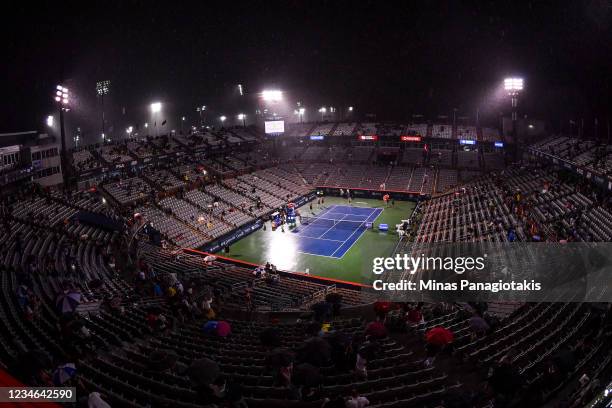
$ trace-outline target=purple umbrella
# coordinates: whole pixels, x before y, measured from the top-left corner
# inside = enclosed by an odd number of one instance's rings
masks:
[[[61,313],[69,313],[74,312],[81,301],[81,294],[77,292],[64,292],[63,294],[59,295],[56,301],[56,305],[58,309]]]
[[[71,379],[76,375],[76,366],[72,363],[68,363],[58,367],[53,374],[53,381],[55,385],[59,386],[65,383]]]

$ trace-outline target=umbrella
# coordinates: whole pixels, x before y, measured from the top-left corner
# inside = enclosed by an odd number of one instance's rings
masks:
[[[224,337],[228,336],[231,332],[231,326],[228,322],[224,321],[219,321],[217,324],[216,330],[216,334],[220,337]]]
[[[371,321],[367,326],[365,332],[366,335],[371,336],[375,338],[383,338],[387,337],[387,330],[383,322],[377,321]]]
[[[276,348],[269,353],[266,357],[266,363],[268,366],[277,368],[280,367],[286,367],[290,365],[294,361],[294,357],[293,353],[289,350],[285,348]]]
[[[216,333],[217,327],[219,322],[218,321],[210,320],[206,322],[203,327],[203,332],[206,334],[211,334]]]
[[[218,364],[212,360],[205,358],[193,361],[187,370],[187,373],[192,382],[197,385],[207,385],[212,383],[218,378],[220,374],[220,370]]]
[[[281,344],[280,335],[280,331],[275,327],[269,327],[265,329],[260,333],[260,340],[262,345],[269,347],[279,347]]]
[[[68,363],[58,367],[53,373],[53,381],[56,386],[59,386],[65,383],[71,379],[76,375],[76,366],[72,363]]]
[[[433,345],[442,346],[452,343],[454,337],[453,333],[449,330],[443,327],[435,327],[426,332],[425,336],[426,342]]]
[[[177,355],[171,351],[163,350],[155,350],[149,355],[149,359],[147,363],[148,368],[154,371],[164,371],[169,369],[175,366],[177,359]]]
[[[81,301],[81,293],[70,291],[72,292],[64,292],[63,294],[59,295],[56,301],[56,305],[58,309],[61,313],[67,313],[74,312]]]
[[[482,317],[478,316],[474,316],[469,319],[469,323],[470,327],[474,332],[479,333],[483,333],[488,331],[489,329],[489,325]]]
[[[375,313],[380,314],[385,314],[391,310],[391,306],[392,306],[390,302],[382,301],[378,301],[374,303],[374,309]]]
[[[20,285],[17,290],[17,296],[21,298],[24,298],[28,296],[28,287],[25,285]]]
[[[293,371],[292,377],[292,381],[295,385],[299,385],[309,387],[313,387],[318,385],[321,381],[321,377],[318,368],[312,365],[307,363],[303,363],[296,366]]]

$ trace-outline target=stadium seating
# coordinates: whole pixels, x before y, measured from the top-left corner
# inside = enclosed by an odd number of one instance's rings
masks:
[[[320,186],[413,192],[424,196],[411,220],[412,231],[399,241],[396,253],[417,253],[435,242],[508,242],[511,228],[520,242],[544,241],[605,242],[612,241],[612,215],[607,195],[589,186],[585,179],[526,158],[520,167],[507,165],[502,152],[432,149],[425,164],[422,148],[400,148],[398,165],[374,164],[377,153],[398,147],[312,145],[283,153],[264,143],[251,149],[188,158],[135,169],[105,180],[98,189],[78,192],[43,191],[30,188],[0,197],[0,364],[17,377],[24,351],[39,351],[54,362],[72,360],[77,367],[79,392],[100,391],[113,407],[192,407],[208,405],[183,368],[204,357],[214,360],[228,384],[240,384],[242,401],[249,407],[321,407],[324,398],[347,397],[354,389],[379,408],[448,406],[456,398],[470,398],[470,407],[497,407],[480,387],[501,360],[510,362],[523,383],[521,399],[534,394],[539,400],[516,400],[516,406],[539,406],[560,396],[579,402],[584,390],[575,380],[586,373],[593,378],[605,378],[610,372],[612,353],[609,340],[609,308],[581,303],[488,302],[486,316],[495,318],[497,324],[485,333],[476,335],[470,325],[474,304],[422,304],[424,319],[396,334],[391,323],[404,320],[404,311],[391,306],[386,322],[390,334],[376,340],[376,354],[367,360],[367,376],[356,373],[356,356],[364,343],[369,321],[375,318],[370,295],[353,285],[282,271],[277,280],[261,277],[253,265],[183,248],[200,248]],[[100,163],[122,163],[208,145],[220,146],[257,137],[249,130],[236,129],[144,141],[135,140],[72,153],[75,169],[85,172]],[[277,345],[296,354],[293,375],[302,362],[320,355],[303,351],[310,342],[330,342],[332,355],[317,362],[313,401],[300,401],[308,387],[283,385],[269,360],[273,348],[262,340],[264,333],[275,333]],[[612,149],[599,143],[557,136],[535,143],[530,148],[604,175],[610,175]],[[453,347],[431,359],[422,335],[440,325],[454,332]],[[341,311],[328,318],[330,332],[319,335],[322,328],[312,322],[319,306],[325,306],[329,295],[340,296]],[[230,323],[232,333],[225,337],[204,332],[203,325],[212,318],[203,314],[210,298],[217,319]],[[74,316],[59,313],[57,296],[75,290],[82,296]],[[77,221],[77,215],[84,212],[118,222],[123,231]],[[404,133],[413,126],[362,124],[355,132]],[[566,373],[550,376],[559,355],[569,352],[576,358]],[[343,124],[300,126],[306,137],[320,127],[335,136]],[[179,364],[158,370],[155,357],[169,352]],[[87,329],[83,337],[65,334],[70,318]],[[477,128],[457,126],[457,138],[476,138]],[[162,329],[151,324],[152,313],[168,318]],[[162,246],[150,241],[149,228],[161,232]],[[434,137],[450,139],[445,129],[433,124]],[[527,205],[516,206],[511,197],[519,191]],[[154,292],[153,282],[162,282],[163,293]],[[166,284],[176,278],[182,285]],[[204,167],[216,174],[203,174]]]
[[[332,136],[349,136],[353,135],[356,127],[356,123],[339,123],[335,128],[332,133]]]
[[[117,181],[108,182],[101,187],[116,201],[121,204],[126,204],[145,199],[152,190],[148,183],[141,178],[137,177],[133,177]]]
[[[452,139],[453,137],[453,133],[452,126],[449,125],[435,124],[432,127],[432,137],[435,138],[448,139]]]

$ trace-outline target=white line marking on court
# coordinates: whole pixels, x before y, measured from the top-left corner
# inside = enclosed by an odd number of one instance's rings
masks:
[[[302,231],[302,229],[296,233],[299,235],[301,235],[301,232],[304,231],[310,227],[314,223],[310,223],[304,227]],[[324,214],[333,208],[337,206],[335,205],[321,212],[319,215]],[[300,224],[300,229],[302,226],[302,224]],[[315,216],[314,218],[316,218]]]
[[[341,258],[325,255],[310,253],[311,252],[295,251],[298,253],[315,256],[322,257],[323,257],[334,259],[341,259]]]
[[[300,235],[300,237],[306,238],[317,239],[329,241],[340,242],[344,242],[346,241],[330,239],[316,237],[304,235]]]
[[[319,236],[320,237],[322,237],[328,232],[332,229],[336,227],[336,224],[332,225],[329,229]],[[342,221],[344,217],[347,217],[345,216],[350,214],[344,214],[342,218],[338,220],[333,220],[336,221]]]

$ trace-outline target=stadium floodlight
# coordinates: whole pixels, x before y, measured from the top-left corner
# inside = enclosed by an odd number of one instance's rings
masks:
[[[319,112],[324,114],[324,113],[328,112],[327,111],[326,107],[321,107],[319,110]]]
[[[110,80],[104,80],[96,82],[96,92],[100,100],[101,104],[101,131],[103,135],[105,132],[105,117],[104,100],[104,96],[109,94],[110,90]]]
[[[510,78],[506,78],[504,81],[504,88],[508,93],[511,96],[516,94],[522,91],[524,87],[524,82],[522,78],[519,78],[514,77]]]
[[[160,102],[153,102],[155,103],[151,103],[151,105],[150,105],[152,113],[157,113],[161,111],[162,105]]]
[[[515,144],[518,142],[517,121],[518,121],[518,101],[520,93],[524,90],[524,82],[522,78],[516,77],[509,77],[504,79],[504,88],[511,100],[512,112],[512,137]],[[514,149],[515,160],[519,154],[517,149]]]
[[[228,118],[224,115],[221,115],[223,116],[219,116],[221,117],[219,118],[222,123],[226,121],[225,120]]]
[[[49,115],[46,120],[46,123],[48,127],[53,127],[54,123],[54,117],[51,115]]]
[[[353,106],[349,106],[348,109],[349,112],[351,112],[355,109],[354,108]]]
[[[262,93],[262,97],[264,101],[271,102],[278,102],[282,100],[282,91],[278,90],[264,90]]]
[[[300,123],[304,122],[303,121],[303,117],[305,112],[305,108],[304,107],[300,107],[300,108],[295,110],[294,113],[296,116],[297,114],[300,120]]]
[[[186,117],[184,116],[182,116],[181,120],[184,121],[186,120]]]
[[[145,122],[144,125],[145,128],[148,128],[148,123]]]
[[[54,94],[54,98],[58,105],[59,109],[59,117],[61,148],[60,160],[62,169],[68,169],[67,148],[66,143],[64,113],[70,111],[69,106],[70,100],[68,88],[60,84],[55,87]],[[68,170],[63,172],[64,185],[68,185]]]
[[[108,94],[110,90],[110,80],[104,80],[102,81],[98,81],[96,84],[96,91],[98,96],[103,96]]]
[[[128,135],[132,134],[133,130],[133,126],[129,126],[126,130],[126,132]]]
[[[202,113],[206,110],[206,106],[204,105],[196,107],[196,111],[198,112],[200,120],[200,126],[203,126],[203,122]]]
[[[55,94],[55,98],[54,98],[56,102],[60,102],[65,105],[69,105],[69,92],[68,88],[64,87],[61,85],[57,85],[56,88]]]
[[[246,115],[242,113],[241,113],[237,115],[238,119],[242,121],[243,125],[243,127],[246,127]]]

